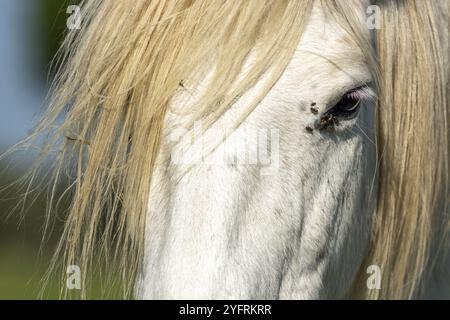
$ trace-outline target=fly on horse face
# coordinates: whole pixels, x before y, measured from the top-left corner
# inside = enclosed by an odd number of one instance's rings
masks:
[[[83,3],[83,28],[70,32],[65,42],[60,70],[53,88],[50,108],[36,132],[51,131],[47,144],[61,148],[55,163],[55,184],[66,166],[72,171],[71,204],[56,257],[68,265],[79,265],[86,275],[97,258],[121,272],[126,294],[145,299],[261,299],[412,298],[450,295],[450,278],[445,273],[445,255],[448,251],[449,146],[449,32],[448,0],[396,0],[388,1],[344,0],[228,0],[160,0],[116,1],[94,0]],[[377,19],[371,28],[370,19]]]

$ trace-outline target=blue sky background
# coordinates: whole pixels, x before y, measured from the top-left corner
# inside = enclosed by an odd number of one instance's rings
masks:
[[[40,15],[35,13],[41,9],[40,0],[0,0],[0,131],[0,150],[4,150],[26,136],[42,109],[43,100],[45,96],[46,75],[41,66],[42,57],[44,53],[42,41],[42,29],[38,27]]]

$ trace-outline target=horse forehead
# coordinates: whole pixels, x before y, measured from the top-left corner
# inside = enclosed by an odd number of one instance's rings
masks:
[[[298,45],[297,51],[294,60],[300,57],[304,59],[308,55],[313,55],[329,61],[333,64],[339,65],[341,61],[339,60],[356,62],[364,60],[361,50],[357,47],[356,42],[352,39],[353,35],[349,34],[329,13],[325,13],[324,9],[319,1],[314,4],[311,16],[308,22],[304,33]],[[352,27],[359,30],[369,41],[370,37],[370,32],[366,24],[366,10],[370,3],[368,0],[350,0],[350,6],[354,12],[350,13],[357,18],[358,25]]]
[[[349,34],[326,14],[318,1],[314,5],[312,12],[293,58],[275,87],[271,91],[272,95],[283,95],[289,93],[297,95],[302,91],[307,92],[313,87],[322,88],[327,85],[316,86],[315,84],[322,81],[324,77],[331,79],[329,86],[337,86],[348,79],[348,75],[365,79],[368,72],[364,57]],[[188,92],[175,97],[171,105],[171,110],[176,110],[184,105],[193,103],[200,98],[212,76],[212,70],[193,92]],[[351,6],[356,16],[360,17],[361,28],[367,31],[367,38],[369,42],[369,32],[365,25],[365,11],[367,0],[351,0]],[[189,123],[191,119],[189,115],[181,116],[177,113],[169,112],[166,120],[168,128]],[[258,96],[260,89],[258,85],[248,91],[245,96],[250,97]],[[237,104],[232,109],[240,109]],[[182,100],[186,103],[177,103]]]
[[[357,80],[369,80],[370,76],[369,68],[366,62],[367,58],[364,53],[358,46],[353,34],[350,33],[332,17],[331,13],[325,12],[320,2],[315,2],[310,18],[290,64],[287,68],[284,77],[287,81],[295,82],[297,89],[303,89],[303,92],[308,91],[308,88],[315,87],[317,82],[323,82],[324,78],[329,79],[329,86],[339,86],[349,81],[349,78]],[[350,9],[354,11],[347,13],[357,18],[357,25],[351,26],[366,38],[368,43],[370,42],[370,32],[366,24],[366,12],[368,1],[351,1]]]

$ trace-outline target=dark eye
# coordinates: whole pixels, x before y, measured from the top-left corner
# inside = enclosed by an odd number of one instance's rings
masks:
[[[340,101],[331,109],[328,112],[336,118],[345,120],[354,118],[357,114],[359,110],[361,103],[361,97],[360,92],[361,88],[357,88],[350,91],[343,95]]]

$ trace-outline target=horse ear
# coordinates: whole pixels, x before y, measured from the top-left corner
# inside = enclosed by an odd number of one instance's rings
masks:
[[[367,276],[366,270],[368,265],[380,266],[382,274],[381,290],[364,290],[363,296],[367,298],[400,299],[416,297],[421,292],[421,285],[431,271],[435,252],[431,249],[438,244],[437,236],[447,232],[441,227],[448,224],[448,218],[443,213],[448,212],[449,178],[449,96],[448,87],[449,83],[448,14],[445,20],[440,17],[445,1],[400,0],[388,1],[375,1],[381,10],[381,29],[376,31],[377,45],[381,71],[380,96],[378,111],[378,144],[380,169],[379,174],[377,211],[373,225],[373,237],[366,263],[361,271],[361,288],[366,282]],[[448,37],[440,37],[445,32]]]

